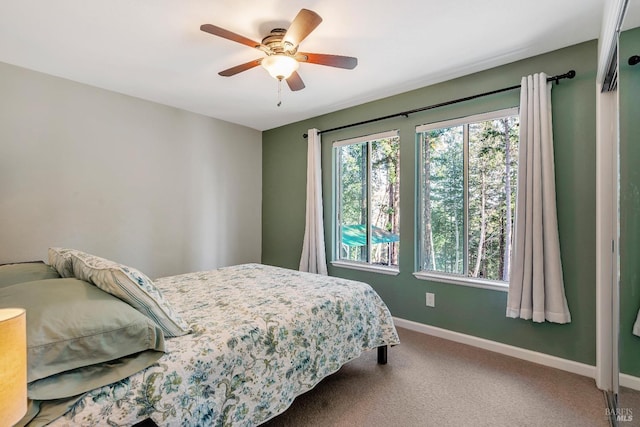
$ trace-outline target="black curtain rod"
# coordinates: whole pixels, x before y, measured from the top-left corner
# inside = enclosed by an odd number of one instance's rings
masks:
[[[632,55],[628,60],[629,65],[633,65],[632,66],[637,64],[640,63],[640,56],[636,55]]]
[[[402,116],[408,117],[411,114],[423,111],[450,105],[461,102],[467,101],[486,96],[521,88],[521,84],[512,86],[487,92],[470,96],[423,107],[405,111],[389,115],[341,126],[325,130],[318,132],[321,134],[366,124],[397,117]],[[548,83],[554,81],[558,84],[559,80],[567,78],[571,79],[575,77],[576,73],[573,69],[567,72],[567,73],[546,78]],[[304,133],[302,137],[307,138],[308,134]]]

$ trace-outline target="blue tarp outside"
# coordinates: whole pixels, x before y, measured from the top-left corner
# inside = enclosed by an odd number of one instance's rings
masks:
[[[363,224],[358,224],[356,225],[348,225],[342,226],[342,244],[348,246],[366,246],[366,226]],[[399,242],[399,235],[395,234],[374,226],[372,229],[372,243],[375,244],[395,242]]]

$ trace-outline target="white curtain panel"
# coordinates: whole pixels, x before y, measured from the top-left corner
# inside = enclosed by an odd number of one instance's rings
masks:
[[[299,269],[301,271],[327,275],[327,269],[325,251],[323,216],[322,189],[321,156],[321,138],[318,129],[309,129],[308,135],[307,176],[306,215],[305,231],[302,252]]]
[[[571,319],[565,295],[563,280],[557,220],[551,106],[551,90],[552,84],[547,82],[546,74],[540,73],[521,78],[520,129],[518,184],[513,256],[507,306],[506,317],[531,319],[535,322],[544,322],[569,323]]]

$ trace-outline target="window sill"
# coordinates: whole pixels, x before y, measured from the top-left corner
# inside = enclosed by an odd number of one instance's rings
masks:
[[[398,275],[400,270],[392,268],[374,265],[361,263],[357,263],[341,261],[331,261],[331,265],[342,268],[352,269],[371,272],[383,274],[388,275]]]
[[[451,275],[421,272],[414,272],[413,276],[421,280],[428,280],[472,287],[508,292],[509,287],[508,283],[496,281],[471,278],[464,278]]]

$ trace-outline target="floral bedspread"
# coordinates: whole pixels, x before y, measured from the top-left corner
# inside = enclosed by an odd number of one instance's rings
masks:
[[[87,426],[128,426],[150,417],[158,426],[204,426],[227,425],[250,426],[257,425],[286,410],[295,398],[315,386],[319,381],[362,353],[379,346],[400,343],[389,310],[374,290],[364,283],[257,264],[245,264],[211,271],[191,273],[154,280],[156,285],[193,330],[192,334],[166,339],[167,353],[154,365],[122,381],[92,391],[74,404],[70,411],[49,425],[56,426],[78,425]]]

